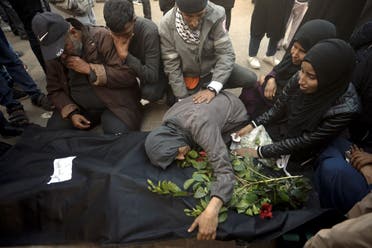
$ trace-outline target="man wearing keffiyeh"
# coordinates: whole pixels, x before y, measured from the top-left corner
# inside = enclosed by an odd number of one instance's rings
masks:
[[[165,73],[167,74],[173,93],[178,100],[185,98],[190,95],[193,95],[193,99],[196,104],[205,102],[209,103],[221,90],[226,88],[247,87],[254,86],[257,78],[254,73],[243,67],[235,64],[235,56],[233,48],[225,26],[226,16],[223,8],[205,0],[176,0],[176,6],[163,17],[159,26],[159,30],[161,41],[162,57],[164,64]]]

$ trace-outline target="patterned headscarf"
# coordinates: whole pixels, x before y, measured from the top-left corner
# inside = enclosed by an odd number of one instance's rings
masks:
[[[181,13],[179,9],[177,7],[176,12],[176,17],[175,19],[176,29],[178,33],[185,42],[189,44],[199,44],[200,42],[200,30],[191,30],[187,24],[185,22]]]

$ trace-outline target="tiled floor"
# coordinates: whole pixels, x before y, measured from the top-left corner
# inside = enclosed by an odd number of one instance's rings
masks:
[[[253,6],[250,0],[235,0],[235,6],[232,11],[232,22],[230,30],[230,35],[236,54],[236,62],[241,65],[249,67],[247,62],[250,24],[250,18],[253,10]],[[8,39],[15,49],[24,52],[24,56],[21,58],[28,67],[30,75],[33,77],[43,91],[45,92],[45,75],[32,52],[28,42],[21,40],[10,33],[7,33]],[[234,242],[197,242],[193,240],[176,240],[178,241],[160,242],[151,244],[139,245],[134,245],[128,246],[133,248],[154,247],[217,247],[236,247]],[[165,104],[155,103],[145,107],[145,117],[142,126],[142,131],[147,131],[151,130],[159,125],[163,115],[167,109]],[[41,109],[34,107],[30,102],[30,98],[22,101],[26,111],[31,121],[40,125],[45,126],[47,120],[41,116],[46,112]],[[153,21],[158,24],[162,14],[159,9],[159,1],[151,0]],[[95,12],[98,20],[98,24],[104,25],[103,14],[102,16],[103,3],[96,3],[95,8]],[[262,62],[262,70],[255,70],[258,76],[263,75],[271,69],[268,65]],[[258,57],[262,57],[267,46],[267,39],[263,38]],[[274,247],[272,243],[266,243],[262,244],[256,244],[245,247]],[[138,16],[142,16],[142,5],[135,5],[135,11]],[[85,245],[76,244],[68,247],[98,247],[95,245],[83,244]],[[17,138],[4,140],[11,144],[16,142]],[[236,89],[232,92],[239,94],[240,90]],[[276,55],[283,55],[282,50]]]

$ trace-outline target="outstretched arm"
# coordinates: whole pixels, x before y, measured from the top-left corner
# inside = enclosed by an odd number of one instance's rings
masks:
[[[218,224],[218,220],[219,212],[223,204],[222,200],[217,197],[212,197],[207,207],[194,221],[188,230],[188,232],[192,232],[197,226],[198,228],[197,240],[214,240],[216,237],[216,232]]]

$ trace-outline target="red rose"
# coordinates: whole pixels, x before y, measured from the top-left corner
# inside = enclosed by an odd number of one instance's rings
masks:
[[[264,219],[267,218],[269,219],[272,218],[273,214],[272,213],[272,205],[268,203],[263,203],[260,210],[260,218]]]
[[[200,151],[199,154],[201,157],[206,157],[207,155],[208,154],[204,151]]]

